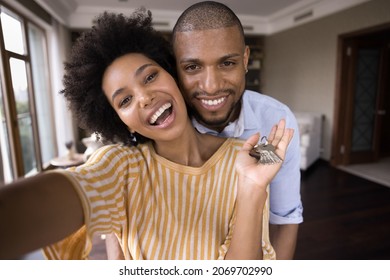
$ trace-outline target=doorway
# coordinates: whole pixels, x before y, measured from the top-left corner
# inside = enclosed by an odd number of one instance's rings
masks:
[[[390,157],[390,58],[390,24],[387,25],[339,36],[339,51],[336,100],[333,137],[332,142],[332,156],[331,161],[333,165],[348,165],[352,164],[376,162],[385,157]]]

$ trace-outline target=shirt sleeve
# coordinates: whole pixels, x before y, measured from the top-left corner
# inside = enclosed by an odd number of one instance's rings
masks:
[[[127,191],[126,187],[131,180],[135,176],[135,172],[130,173],[131,157],[121,147],[112,145],[104,147],[96,151],[84,165],[60,171],[70,179],[81,200],[84,213],[85,226],[63,240],[44,249],[45,256],[49,259],[87,259],[92,246],[92,238],[93,234],[102,234],[114,232],[120,237],[127,224],[126,205]],[[125,152],[126,156],[122,156]]]
[[[255,92],[246,90],[243,96],[243,106],[241,112],[244,112],[244,133],[239,137],[245,139],[258,132],[267,137],[271,130],[272,126],[276,124],[283,118],[286,120],[286,127],[294,129],[294,136],[288,147],[286,157],[282,167],[270,184],[270,224],[298,224],[303,222],[303,210],[300,192],[301,179],[300,166],[300,156],[299,131],[297,122],[295,117],[291,110],[284,104],[272,97]]]
[[[286,120],[286,126],[294,129],[294,136],[288,147],[286,158],[280,170],[271,183],[270,192],[270,224],[298,224],[303,222],[303,215],[302,217],[303,210],[300,193],[301,178],[300,169],[300,153],[299,134],[297,122],[292,112],[288,109]]]

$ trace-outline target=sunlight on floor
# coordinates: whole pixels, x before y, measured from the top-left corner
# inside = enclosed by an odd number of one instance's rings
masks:
[[[390,187],[390,157],[388,158],[383,158],[379,161],[375,163],[363,164],[354,164],[346,166],[337,166],[337,168],[366,179],[383,185],[389,187]]]

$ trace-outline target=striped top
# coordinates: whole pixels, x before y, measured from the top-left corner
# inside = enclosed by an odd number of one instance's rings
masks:
[[[142,144],[135,147],[129,147],[118,145],[108,145],[97,150],[84,165],[60,171],[71,179],[82,200],[86,225],[77,232],[65,239],[44,249],[46,256],[50,259],[86,259],[91,248],[91,236],[96,233],[102,234],[114,232],[119,239],[126,259],[146,260],[144,259],[223,259],[229,247],[234,227],[237,176],[234,167],[236,157],[243,144],[242,140],[227,139],[212,157],[200,167],[189,167],[172,162],[156,154],[151,143]],[[265,259],[275,259],[275,253],[269,241],[268,225],[269,205],[267,198],[263,216],[263,251]]]

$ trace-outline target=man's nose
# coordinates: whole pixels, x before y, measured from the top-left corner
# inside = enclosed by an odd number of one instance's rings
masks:
[[[218,91],[220,89],[221,77],[216,69],[212,68],[209,68],[204,71],[204,75],[201,78],[199,82],[200,89],[205,92],[211,94]]]

